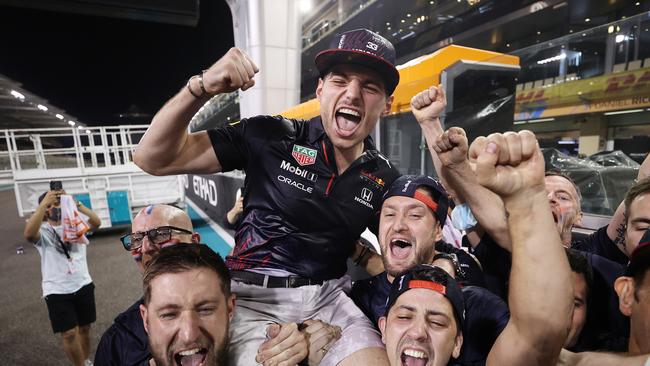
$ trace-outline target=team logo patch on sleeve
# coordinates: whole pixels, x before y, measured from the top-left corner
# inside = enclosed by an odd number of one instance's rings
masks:
[[[293,148],[292,155],[297,162],[302,166],[315,164],[317,154],[317,150],[298,145],[294,145]]]

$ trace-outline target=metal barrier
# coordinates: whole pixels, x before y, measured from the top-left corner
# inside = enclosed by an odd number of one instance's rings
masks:
[[[7,148],[6,152],[0,152],[0,179],[12,178],[15,192],[18,212],[21,217],[34,211],[37,206],[37,198],[43,192],[49,189],[49,180],[61,180],[66,191],[89,204],[102,220],[102,226],[107,227],[130,222],[133,212],[149,204],[160,203],[178,203],[183,201],[184,193],[182,182],[178,176],[157,177],[147,174],[133,163],[132,158],[138,143],[149,125],[129,125],[111,127],[53,128],[21,129],[2,130]]]

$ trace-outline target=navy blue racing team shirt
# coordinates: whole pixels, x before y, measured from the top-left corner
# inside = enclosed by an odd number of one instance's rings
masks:
[[[223,172],[239,169],[246,171],[243,218],[235,236],[236,244],[232,255],[225,259],[230,270],[242,270],[256,268],[280,269],[304,277],[320,280],[340,278],[347,270],[346,260],[353,250],[355,242],[367,227],[376,232],[379,211],[384,193],[399,174],[389,161],[376,150],[371,137],[364,139],[364,153],[339,175],[334,156],[333,145],[325,133],[320,117],[308,121],[286,119],[280,116],[258,116],[221,128],[207,131]]]

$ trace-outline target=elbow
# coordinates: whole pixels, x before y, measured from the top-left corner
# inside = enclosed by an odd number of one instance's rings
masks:
[[[38,240],[37,235],[34,234],[26,231],[23,234],[23,236],[28,242],[33,243],[37,241]]]
[[[157,166],[155,159],[151,159],[146,156],[140,149],[136,149],[133,155],[133,161],[135,164],[137,166],[145,172],[151,175],[158,176],[163,175],[159,166]]]

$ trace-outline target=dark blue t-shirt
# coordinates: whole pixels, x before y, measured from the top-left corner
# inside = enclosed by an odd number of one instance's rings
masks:
[[[624,266],[629,262],[629,258],[623,253],[609,237],[607,233],[607,226],[604,226],[588,236],[586,238],[578,240],[572,242],[571,248],[585,252],[593,253]]]
[[[586,257],[593,271],[593,282],[588,307],[587,321],[576,346],[573,350],[580,351],[597,350],[624,351],[625,340],[629,334],[629,319],[620,313],[618,305],[618,297],[614,289],[614,281],[624,273],[624,266],[594,253],[579,251]],[[485,233],[479,244],[472,251],[481,263],[488,284],[487,288],[506,301],[511,265],[511,254],[496,243]],[[603,238],[603,233],[601,228],[600,234],[590,236],[588,241],[595,242]]]
[[[116,317],[113,324],[104,332],[98,345],[94,360],[96,366],[148,365],[148,362],[151,357],[148,346],[148,337],[144,327],[139,307],[143,303],[143,299],[140,299],[125,311]]]

